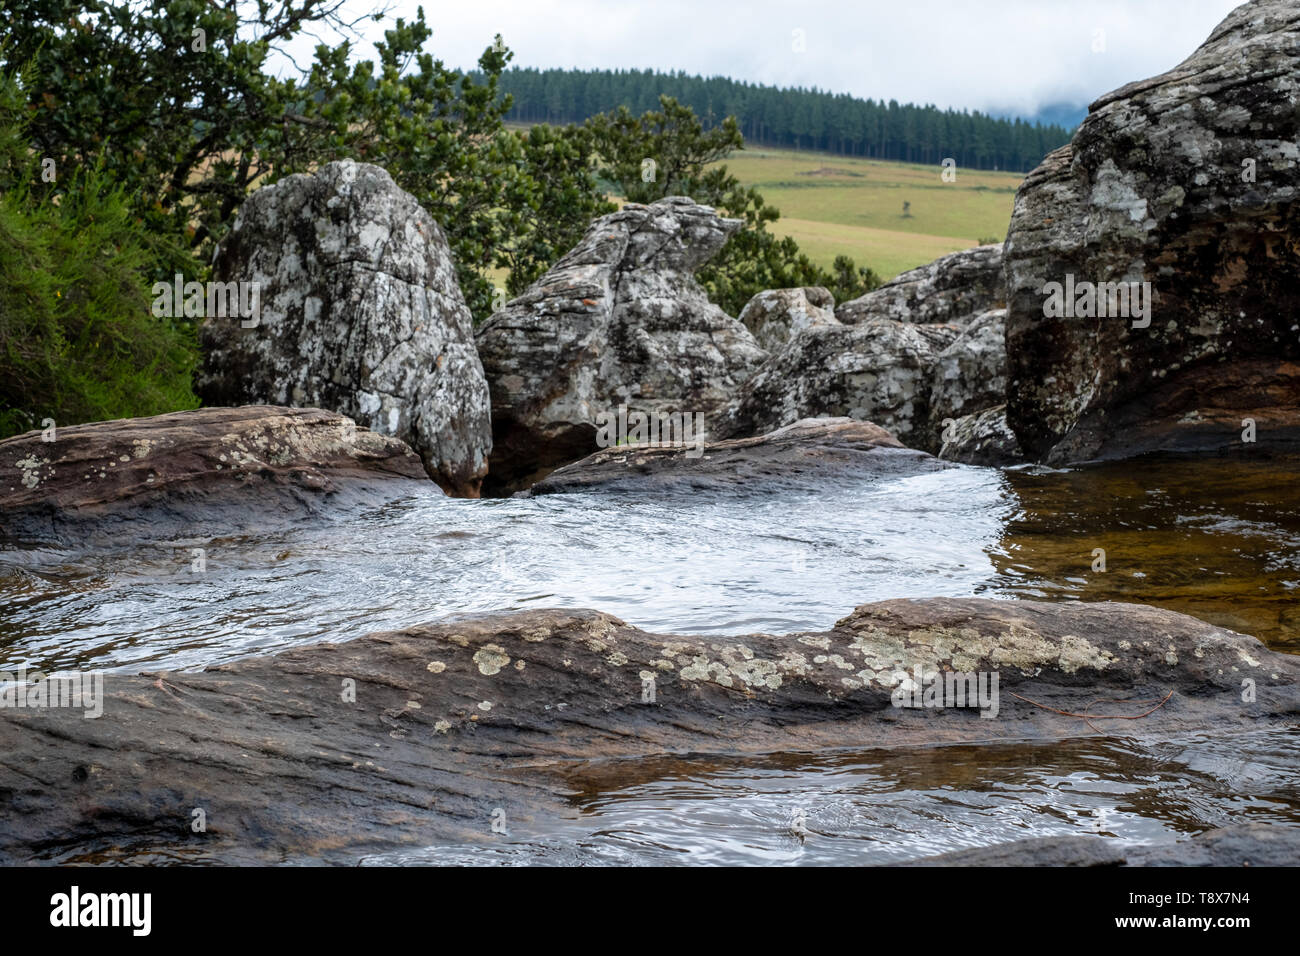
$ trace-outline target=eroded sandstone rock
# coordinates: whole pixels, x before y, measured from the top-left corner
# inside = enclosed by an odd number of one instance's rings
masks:
[[[1173,612],[1126,604],[1048,603],[936,598],[864,604],[827,631],[738,637],[653,635],[599,612],[548,610],[476,616],[250,658],[197,673],[107,674],[100,718],[87,719],[75,708],[0,708],[0,813],[0,862],[65,861],[161,850],[224,862],[348,861],[379,848],[483,839],[496,808],[505,811],[514,839],[526,838],[539,819],[576,814],[558,764],[575,758],[648,757],[667,753],[746,754],[996,740],[1051,739],[1100,731],[1157,739],[1192,729],[1239,729],[1292,724],[1300,707],[1300,663],[1249,638]],[[997,713],[966,706],[895,707],[916,673],[946,671],[998,673]],[[189,825],[195,807],[205,808],[207,831],[196,835]],[[1147,709],[1152,698],[1166,701],[1140,720],[1105,720]],[[1242,679],[1255,680],[1258,695],[1243,703]]]
[[[216,259],[216,279],[260,284],[260,321],[248,329],[237,319],[208,316],[201,329],[205,363],[196,383],[199,396],[209,405],[270,404],[322,408],[344,414],[364,426],[407,442],[419,453],[430,476],[451,494],[475,497],[487,468],[491,440],[487,385],[473,341],[471,317],[457,282],[450,251],[438,223],[379,166],[343,161],[327,164],[314,174],[295,174],[249,195]]]
[[[646,492],[652,491],[731,490],[741,493],[809,484],[821,485],[839,478],[900,477],[946,467],[925,452],[905,448],[889,432],[871,423],[844,418],[804,419],[762,436],[707,443],[702,445],[652,446],[625,445],[606,449],[555,470],[524,494],[537,495],[599,490]]]
[[[1290,0],[1253,0],[1235,9],[1190,58],[1167,73],[1123,87],[1096,100],[1070,145],[1055,151],[1024,181],[1017,196],[1005,252],[1008,291],[1007,344],[1009,359],[1008,421],[1030,456],[1053,463],[1129,456],[1145,452],[1242,449],[1247,418],[1255,423],[1257,449],[1293,448],[1300,439],[1300,196],[1300,9]],[[1046,283],[1149,283],[1154,304],[1146,317],[1045,317]]]
[[[388,500],[405,490],[431,488],[419,457],[403,442],[359,427],[345,417],[321,410],[247,406],[176,412],[149,418],[129,419],[57,428],[51,442],[35,431],[0,441],[0,537],[42,541],[110,534],[125,541],[199,524],[217,534],[263,525],[270,518],[285,520],[345,502]]]

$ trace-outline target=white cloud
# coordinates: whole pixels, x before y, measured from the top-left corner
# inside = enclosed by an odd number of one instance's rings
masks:
[[[1190,54],[1235,5],[1234,0],[853,0],[782,3],[764,0],[494,0],[487,2],[425,4],[426,18],[434,31],[431,52],[450,65],[471,67],[497,31],[502,33],[519,66],[681,70],[780,86],[800,85],[872,98],[1031,114],[1044,105],[1087,102],[1116,87],[1169,69]],[[413,18],[417,3],[395,2],[391,14]],[[792,31],[804,30],[806,52],[793,51]],[[1092,52],[1098,29],[1104,32],[1105,52]],[[310,41],[296,51],[300,64],[310,60]],[[366,24],[366,37],[379,39],[383,26]],[[356,15],[369,6],[358,1],[351,6]]]

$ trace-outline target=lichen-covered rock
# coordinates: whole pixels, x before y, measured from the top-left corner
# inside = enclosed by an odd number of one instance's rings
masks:
[[[936,356],[933,367],[930,402],[931,436],[937,436],[942,430],[945,419],[958,419],[1006,402],[1006,359],[1004,339],[1005,310],[992,310],[978,317],[968,324],[956,340]]]
[[[794,487],[819,487],[843,477],[858,480],[909,476],[948,467],[925,452],[904,448],[891,433],[871,423],[843,418],[805,419],[761,436],[706,443],[694,448],[686,445],[665,446],[625,445],[604,449],[577,462],[560,467],[521,495],[540,495],[595,490],[644,493],[683,489],[714,492],[733,491],[742,494]]]
[[[1024,458],[1015,435],[1006,423],[1006,406],[1001,404],[978,412],[940,422],[936,439],[938,446],[936,453],[940,459],[976,465],[999,466],[1021,462]]]
[[[0,707],[0,864],[129,858],[134,853],[182,853],[215,862],[348,862],[387,846],[427,847],[484,838],[502,810],[516,840],[554,832],[549,821],[574,815],[572,781],[558,768],[578,760],[661,757],[664,753],[741,754],[818,751],[860,741],[880,748],[1068,737],[1107,731],[1154,741],[1195,732],[1291,727],[1300,704],[1300,661],[1248,637],[1169,611],[1129,604],[933,598],[866,603],[825,631],[782,635],[655,635],[593,610],[545,610],[473,616],[252,657],[196,673],[108,674],[95,720],[73,707]],[[943,698],[943,707],[926,706],[927,690],[965,675],[975,676],[978,692]],[[195,807],[205,808],[209,829],[198,835],[189,827]],[[1246,677],[1259,692],[1243,701]]]
[[[1051,153],[1020,187],[1005,248],[1008,290],[1007,343],[1009,362],[1008,420],[1029,456],[1054,463],[1131,455],[1149,451],[1241,448],[1246,419],[1253,419],[1260,448],[1300,442],[1300,172],[1300,8],[1291,0],[1255,0],[1235,8],[1191,57],[1167,73],[1123,87],[1096,100],[1070,145]],[[1150,282],[1151,310],[1147,316],[1046,317],[1047,283]]]
[[[345,161],[329,163],[314,174],[293,175],[250,195],[216,259],[216,280],[260,283],[260,316],[256,325],[246,329],[238,318],[207,317],[202,327],[204,363],[196,388],[208,405],[271,404],[322,408],[347,415],[363,426],[402,439],[418,451],[430,476],[452,495],[476,496],[487,466],[491,443],[488,389],[472,338],[472,320],[456,279],[449,248],[438,224],[378,166]]]
[[[842,323],[855,324],[876,319],[916,323],[948,323],[963,325],[986,311],[1005,306],[1006,294],[1003,273],[1003,245],[992,244],[958,251],[901,274],[879,288],[856,299],[841,304],[834,312]]]
[[[494,442],[489,485],[495,492],[523,488],[557,466],[596,451],[597,415],[624,405],[646,414],[706,413],[727,400],[767,356],[744,325],[710,303],[692,273],[718,251],[740,224],[684,197],[670,197],[649,205],[631,204],[594,222],[581,242],[536,283],[482,325],[476,338],[491,390]]]
[[[760,347],[770,352],[778,350],[797,332],[815,325],[835,325],[839,323],[834,314],[834,299],[829,290],[821,287],[803,287],[763,291],[753,296],[741,312],[739,319],[753,334]]]
[[[400,440],[356,426],[350,419],[324,410],[247,406],[236,408],[212,408],[57,428],[49,437],[34,431],[0,441],[0,538],[41,541],[113,536],[120,544],[144,537],[175,536],[200,525],[215,534],[229,534],[351,502],[380,503],[406,493],[432,488],[418,455]]]
[[[880,425],[909,447],[922,439],[928,427],[930,383],[935,356],[957,338],[961,331],[954,325],[923,325],[873,319],[857,325],[816,325],[797,333],[783,349],[773,355],[738,391],[711,432],[720,438],[761,435],[804,418],[847,417]]]

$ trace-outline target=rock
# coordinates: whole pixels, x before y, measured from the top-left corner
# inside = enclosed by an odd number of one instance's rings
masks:
[[[930,401],[932,425],[937,433],[944,418],[959,418],[1006,402],[1006,358],[1004,340],[1005,310],[991,310],[971,321],[954,342],[937,355],[934,363]]]
[[[840,305],[834,312],[841,323],[856,324],[877,319],[926,324],[934,323],[963,325],[986,311],[1006,306],[1006,293],[1003,272],[1003,245],[991,244],[958,251],[900,275],[870,293]]]
[[[951,325],[920,325],[875,319],[856,325],[818,325],[797,333],[785,347],[773,355],[736,394],[711,431],[718,438],[760,435],[803,418],[846,416],[861,421],[871,421],[891,432],[909,447],[922,440],[928,427],[930,382],[936,354],[957,339],[960,330]]]
[[[834,298],[827,289],[819,286],[763,291],[753,296],[741,312],[739,319],[753,334],[759,346],[769,352],[774,352],[789,341],[794,333],[816,325],[839,325],[834,313]]]
[[[733,637],[655,636],[599,612],[547,610],[477,616],[294,649],[191,673],[108,674],[97,719],[76,708],[0,707],[0,813],[0,863],[101,861],[160,851],[222,862],[351,861],[376,849],[484,839],[499,808],[515,839],[530,837],[536,818],[577,815],[561,765],[575,759],[817,751],[859,741],[883,748],[945,742],[1050,739],[1093,732],[1085,720],[1053,712],[1090,712],[1100,729],[1158,741],[1191,729],[1290,726],[1300,710],[1300,662],[1246,637],[1173,612],[1135,605],[1019,602],[970,598],[885,601],[861,606],[827,632]],[[996,717],[970,707],[916,708],[893,705],[918,669],[999,673]],[[1243,704],[1239,686],[1244,675],[1258,681],[1258,700]],[[1104,715],[1133,715],[1172,695],[1140,720],[1106,721]],[[206,833],[190,830],[194,808],[205,810]]]
[[[686,488],[692,490],[751,492],[759,487],[769,490],[803,484],[821,485],[836,478],[898,477],[946,467],[928,454],[904,448],[891,434],[876,425],[846,418],[804,419],[765,435],[693,446],[647,446],[627,445],[604,449],[578,462],[560,467],[522,495],[539,495],[574,492],[594,489],[639,492]]]
[[[974,465],[1001,466],[1019,463],[1025,460],[1015,435],[1006,423],[1006,406],[1003,404],[949,421],[950,426],[940,422],[938,437],[939,448],[936,453],[940,459]]]
[[[1259,448],[1293,450],[1300,439],[1300,341],[1295,318],[1300,312],[1300,145],[1300,16],[1292,0],[1255,0],[1235,8],[1191,57],[1167,73],[1117,89],[1094,102],[1070,145],[1053,152],[1023,183],[1016,198],[1005,254],[1009,290],[1006,340],[1009,359],[1008,421],[1029,457],[1054,463],[1132,456],[1146,452],[1242,449],[1246,418],[1254,420]],[[1150,315],[1079,318],[1045,316],[1046,283],[1150,282]]]
[[[248,196],[216,260],[216,280],[260,283],[260,321],[246,329],[238,319],[209,316],[202,325],[204,363],[196,389],[206,405],[272,404],[322,408],[348,415],[361,425],[408,442],[420,455],[430,476],[450,494],[476,497],[487,466],[491,443],[488,390],[472,338],[472,319],[458,285],[449,248],[439,225],[378,166],[345,161],[329,163],[314,174],[291,175]]]
[[[1167,844],[1127,846],[1112,838],[1079,835],[1037,838],[986,847],[966,848],[900,864],[906,866],[1191,866],[1295,866],[1300,859],[1300,829],[1263,823],[1243,823],[1206,831],[1189,839]]]
[[[322,410],[250,406],[235,408],[213,408],[59,428],[49,443],[36,430],[0,441],[0,539],[44,541],[79,540],[92,533],[128,541],[176,531],[178,525],[213,524],[224,534],[353,502],[386,501],[399,494],[431,487],[419,457],[401,441],[357,427],[348,418]]]
[[[741,226],[739,220],[726,219],[685,197],[671,197],[649,205],[631,204],[594,222],[581,242],[533,286],[482,325],[476,339],[491,389],[494,444],[489,485],[495,494],[525,487],[555,467],[596,451],[597,415],[623,405],[646,414],[707,413],[725,401],[767,356],[746,328],[710,302],[692,274]]]

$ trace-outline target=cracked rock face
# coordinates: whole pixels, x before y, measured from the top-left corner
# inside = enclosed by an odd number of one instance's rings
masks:
[[[1191,451],[1240,448],[1244,418],[1256,421],[1260,446],[1300,443],[1300,215],[1296,202],[1300,180],[1300,10],[1292,0],[1255,0],[1235,9],[1192,56],[1169,72],[1116,90],[1095,102],[1071,144],[1054,152],[1025,180],[1017,196],[1005,253],[1008,289],[1009,421],[1029,456],[1053,463],[1128,456],[1154,450]],[[1131,317],[1044,317],[1045,282],[1065,283],[1068,274],[1077,282],[1150,282],[1153,300],[1147,328],[1135,327]]]
[[[951,325],[923,325],[876,319],[853,325],[816,325],[797,333],[783,349],[773,355],[738,392],[721,417],[714,436],[722,438],[760,435],[804,418],[846,417],[875,423],[893,433],[904,445],[915,446],[927,430],[931,373],[937,354],[956,340],[960,329]]]
[[[439,225],[378,166],[345,161],[328,164],[315,174],[290,176],[249,196],[217,257],[215,280],[260,282],[260,323],[244,329],[238,319],[208,316],[202,327],[204,365],[196,386],[207,405],[271,404],[323,408],[352,417],[358,424],[405,441],[419,453],[429,475],[451,494],[475,497],[487,468],[491,442],[488,389],[472,338],[472,320],[456,279],[450,252]]]
[[[875,319],[926,324],[937,323],[964,325],[986,311],[1005,306],[1006,293],[1003,272],[1003,245],[994,244],[958,251],[904,273],[866,295],[842,304],[834,312],[842,323],[855,324]]]
[[[771,353],[788,342],[796,332],[817,325],[839,325],[834,313],[834,300],[830,291],[822,287],[804,287],[788,289],[768,290],[756,294],[746,305],[738,318],[751,332],[761,347]]]
[[[945,420],[961,418],[1004,403],[1006,391],[1006,358],[1004,338],[1005,309],[986,312],[970,322],[955,341],[936,356],[933,368],[930,399],[931,435],[936,436],[942,432]]]
[[[633,204],[593,222],[583,240],[536,283],[481,326],[476,342],[491,390],[494,443],[489,484],[494,491],[518,490],[557,466],[596,452],[597,416],[623,405],[646,414],[709,412],[727,400],[767,356],[748,329],[709,301],[692,273],[718,251],[740,224],[684,197],[671,197],[648,205]]]

